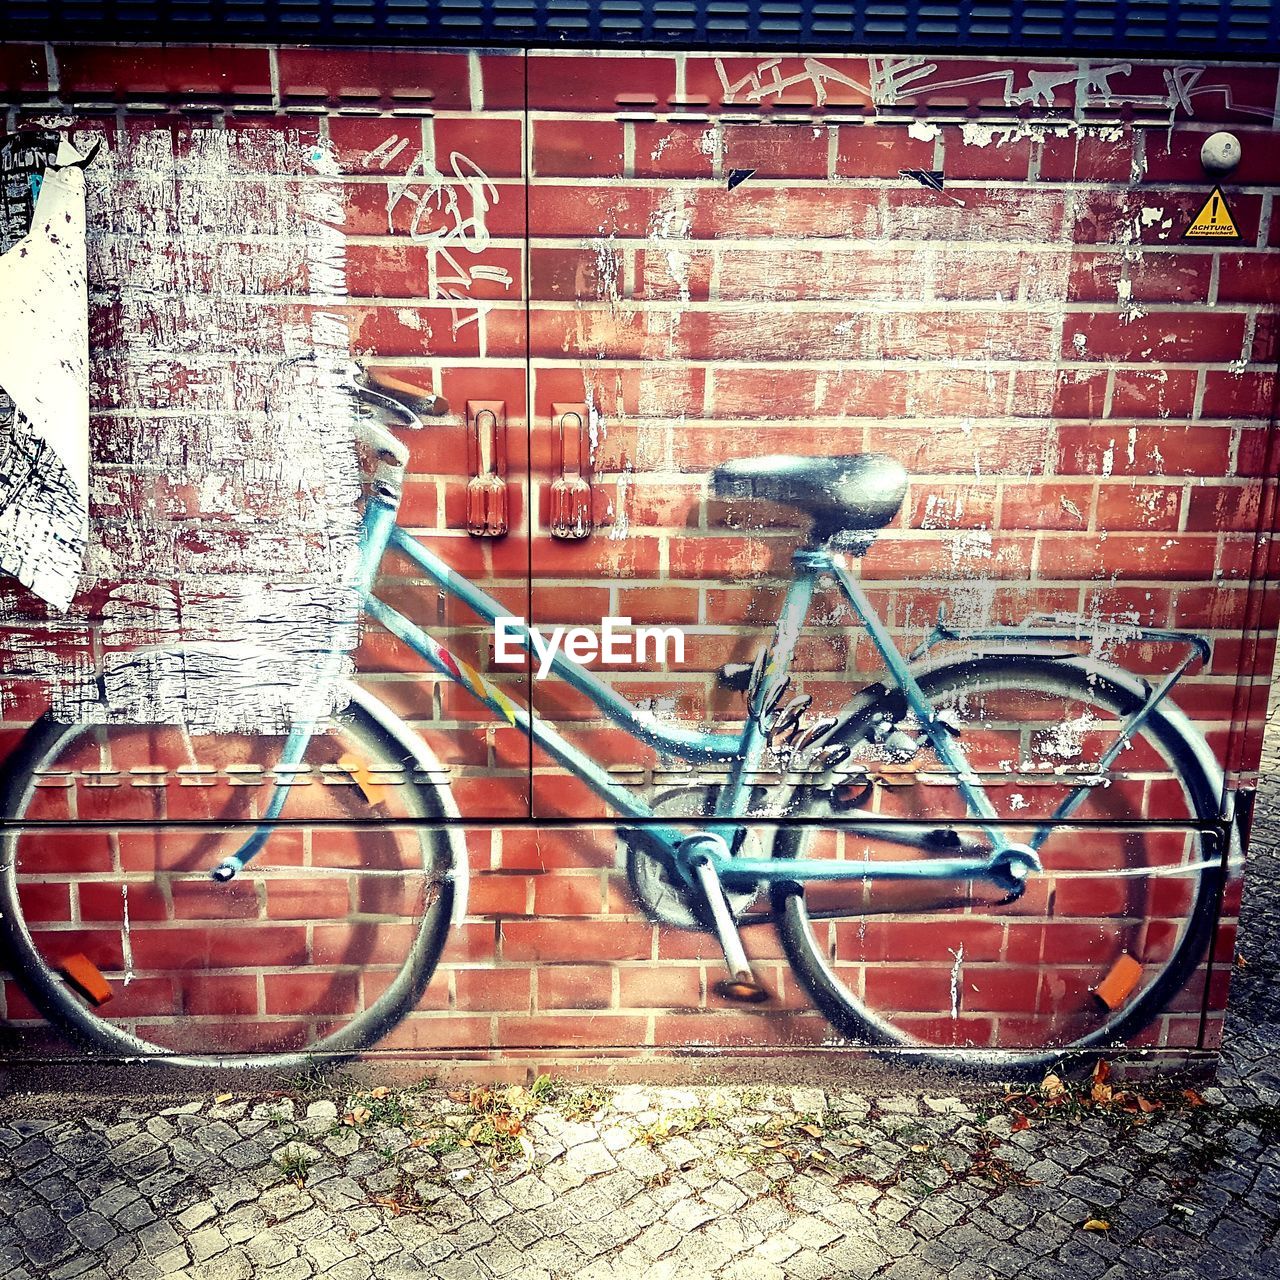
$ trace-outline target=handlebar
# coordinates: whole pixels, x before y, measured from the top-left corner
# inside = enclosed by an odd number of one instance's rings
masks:
[[[419,416],[440,417],[449,412],[449,404],[444,398],[401,378],[387,370],[355,365],[352,372],[352,384],[362,399],[379,407],[393,406],[404,418],[412,419],[404,424],[420,428],[423,424]]]

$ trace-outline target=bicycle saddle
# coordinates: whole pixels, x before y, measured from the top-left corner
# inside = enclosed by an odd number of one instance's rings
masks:
[[[732,460],[712,471],[711,491],[718,498],[767,500],[801,510],[813,518],[813,541],[822,542],[842,533],[874,531],[887,525],[899,511],[906,492],[908,473],[898,460],[879,454],[870,453],[820,458],[781,455]]]

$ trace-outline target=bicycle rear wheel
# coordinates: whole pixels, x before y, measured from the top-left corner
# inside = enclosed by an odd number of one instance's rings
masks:
[[[779,884],[772,895],[782,943],[797,977],[837,1030],[860,1044],[910,1046],[927,1051],[998,1050],[1005,1065],[1042,1066],[1072,1050],[1121,1047],[1167,1012],[1189,1036],[1199,1014],[1201,991],[1187,987],[1211,939],[1226,869],[1216,822],[1223,779],[1202,738],[1175,707],[1157,707],[1106,778],[1098,776],[1070,822],[1052,829],[1039,849],[1045,870],[1032,874],[1023,898],[1003,905],[995,888],[941,881]],[[1123,672],[1081,659],[991,655],[940,664],[917,675],[934,708],[949,719],[973,769],[988,775],[985,789],[1010,840],[1026,842],[1096,761],[1146,696],[1141,684]],[[937,855],[950,853],[945,832],[966,830],[964,800],[930,749],[925,749],[899,787],[877,788],[876,812],[842,809],[838,792],[798,788],[786,812],[803,823],[780,828],[773,848],[776,856],[876,860],[932,856],[858,834],[874,818],[915,820],[938,832]],[[836,740],[849,744],[855,760],[876,761],[875,727],[910,720],[901,691],[878,686],[851,708]],[[1150,1042],[1159,1044],[1166,1029],[1152,1028]],[[1160,822],[1140,822],[1156,807]]]
[[[352,704],[332,728],[313,737],[300,768],[283,775],[277,769],[285,739],[270,735],[195,735],[171,726],[58,724],[47,717],[32,727],[7,766],[0,807],[7,822],[0,878],[0,935],[30,1009],[10,996],[7,1013],[11,1029],[39,1014],[77,1045],[114,1057],[147,1056],[182,1065],[280,1068],[355,1053],[376,1044],[421,1000],[445,941],[456,899],[465,900],[465,859],[444,821],[457,815],[446,792],[427,777],[423,745],[367,695],[352,689]],[[282,775],[296,788],[256,857],[228,884],[214,883],[209,872],[249,840]],[[22,1047],[39,1042],[39,1029],[27,1024],[19,1034]]]

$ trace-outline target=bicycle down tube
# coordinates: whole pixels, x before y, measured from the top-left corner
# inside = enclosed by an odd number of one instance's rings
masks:
[[[732,850],[741,831],[751,776],[760,766],[766,742],[756,712],[787,675],[796,641],[809,611],[816,582],[823,573],[834,574],[942,761],[955,771],[972,818],[993,820],[995,813],[957,742],[936,721],[935,712],[861,589],[829,552],[807,549],[795,554],[793,576],[771,644],[766,672],[741,734],[714,733],[664,724],[627,701],[608,684],[557,649],[549,669],[590,700],[607,718],[647,745],[691,763],[726,763],[730,771],[708,830]],[[356,582],[366,613],[440,674],[460,685],[586,783],[622,815],[644,823],[644,833],[685,867],[680,848],[688,834],[659,822],[651,808],[543,720],[507,697],[498,687],[373,593],[378,566],[389,547],[412,561],[430,581],[491,625],[508,615],[504,607],[396,523],[397,502],[376,493],[366,501]],[[1008,864],[1006,840],[984,820],[981,827],[991,846],[973,845],[971,856],[910,861],[842,864],[817,861],[742,860],[727,853],[711,859],[720,875],[766,881],[788,880],[991,878]],[[268,838],[271,823],[282,814],[289,788],[281,784],[275,792],[255,833],[215,871],[215,878],[229,879],[253,858]],[[920,824],[865,823],[868,836],[914,849],[926,849],[930,827]],[[280,766],[287,769],[300,763],[318,721],[311,719],[295,724],[286,741]],[[529,651],[534,640],[528,626],[507,621],[509,633]],[[343,654],[336,650],[329,654],[335,671]]]

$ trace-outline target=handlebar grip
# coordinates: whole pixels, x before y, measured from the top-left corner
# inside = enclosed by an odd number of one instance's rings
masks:
[[[364,380],[370,388],[399,401],[416,412],[437,417],[449,413],[449,404],[444,398],[405,380],[388,371],[366,368],[362,372]]]

